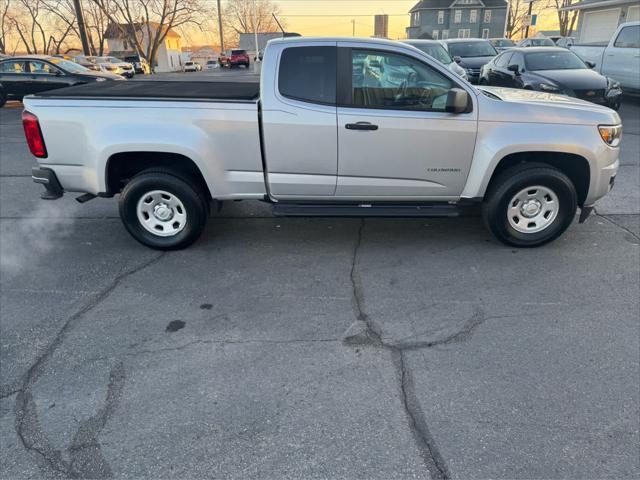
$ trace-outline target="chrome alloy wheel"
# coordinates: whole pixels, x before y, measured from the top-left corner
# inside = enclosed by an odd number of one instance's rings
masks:
[[[521,233],[537,233],[542,231],[549,227],[557,217],[559,210],[559,203],[557,195],[549,188],[542,186],[530,186],[515,194],[508,205],[507,216],[509,223],[513,229]]]
[[[136,209],[138,219],[140,223],[146,230],[155,235],[163,237],[168,237],[176,235],[184,229],[187,221],[187,217],[185,207],[178,197],[168,192],[161,190],[153,190],[141,196]]]

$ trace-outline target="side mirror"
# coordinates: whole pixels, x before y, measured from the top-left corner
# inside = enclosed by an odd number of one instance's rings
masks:
[[[596,64],[594,62],[590,61],[586,61],[585,64],[591,69],[595,68]]]
[[[469,98],[469,94],[465,90],[457,88],[451,88],[448,93],[445,107],[445,111],[449,113],[462,113],[468,110],[467,109]]]
[[[461,63],[462,59],[460,56],[454,56],[453,60],[458,64]]]
[[[512,64],[507,67],[507,69],[510,71],[516,74],[517,76],[520,72],[519,67],[517,64]]]

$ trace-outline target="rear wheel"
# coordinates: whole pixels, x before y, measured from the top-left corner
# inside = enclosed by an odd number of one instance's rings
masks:
[[[195,181],[169,171],[159,170],[146,170],[132,178],[122,191],[119,201],[119,212],[124,225],[131,235],[141,243],[152,248],[162,250],[173,250],[187,247],[198,239],[205,227],[208,214],[208,204],[205,195]]]
[[[574,185],[568,177],[556,168],[539,164],[522,164],[507,170],[493,181],[487,194],[483,206],[483,216],[487,227],[499,240],[508,245],[520,247],[537,247],[549,242],[560,236],[569,226],[573,220],[577,207],[577,195]]]
[[[5,92],[4,89],[0,88],[0,108],[2,108],[5,104],[7,100],[7,97]]]

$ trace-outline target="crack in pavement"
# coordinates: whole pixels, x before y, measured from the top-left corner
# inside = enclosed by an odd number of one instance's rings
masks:
[[[596,209],[594,207],[594,212],[596,216],[604,219],[615,226],[623,230],[628,233],[634,238],[639,241],[640,241],[640,236],[635,233],[628,228],[622,225],[621,225],[607,215],[598,213]]]
[[[108,298],[115,289],[127,278],[154,264],[164,257],[165,251],[134,267],[119,273],[108,286],[94,296],[83,306],[68,318],[53,340],[29,368],[20,381],[21,385],[12,393],[17,393],[15,408],[15,429],[18,437],[26,450],[37,454],[52,471],[70,478],[104,478],[111,475],[110,469],[101,454],[97,436],[114,410],[122,390],[124,379],[124,367],[120,361],[111,370],[105,405],[93,416],[81,423],[68,450],[72,462],[64,461],[61,452],[52,447],[39,425],[36,405],[31,392],[33,386],[42,374],[47,362],[64,341],[68,333],[78,321]],[[4,386],[4,390],[11,391],[15,386]],[[82,445],[90,448],[76,448]]]
[[[460,330],[438,340],[419,342],[393,343],[386,342],[383,338],[380,329],[367,314],[365,308],[365,300],[358,267],[366,219],[362,219],[353,251],[350,278],[352,289],[352,300],[356,321],[346,333],[343,342],[348,345],[361,345],[381,348],[390,352],[395,369],[397,373],[399,389],[404,411],[408,420],[409,426],[431,478],[438,480],[448,480],[450,475],[446,462],[440,453],[436,443],[429,429],[423,412],[415,392],[412,374],[406,363],[405,356],[406,352],[438,346],[464,342],[469,339],[477,328],[490,318],[504,318],[502,317],[487,317],[481,309],[477,308],[472,316],[468,319]]]

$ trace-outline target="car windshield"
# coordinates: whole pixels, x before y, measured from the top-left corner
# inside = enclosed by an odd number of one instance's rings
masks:
[[[118,59],[114,57],[99,57],[98,60],[99,62],[104,63],[121,63],[121,60]]]
[[[232,50],[231,53],[233,55],[245,55],[246,53],[246,51],[244,50]]]
[[[531,39],[531,45],[534,46],[555,46],[555,44],[552,39],[547,38],[537,39],[533,38],[535,39]]]
[[[554,51],[550,52],[541,52],[529,53],[525,55],[525,60],[526,68],[531,71],[550,70],[581,69],[586,69],[588,68],[584,62],[576,55],[569,51]]]
[[[437,60],[446,65],[447,65],[453,62],[452,58],[443,46],[438,44],[411,44],[422,51],[431,57]]]
[[[137,56],[126,56],[128,57],[124,57],[124,60],[128,62],[139,62],[139,60]]]
[[[494,46],[501,47],[511,47],[515,45],[515,44],[512,40],[508,39],[496,39],[498,40],[493,40],[492,43]]]
[[[476,57],[495,56],[497,53],[494,47],[487,41],[479,41],[473,42],[453,42],[448,44],[449,54],[454,57],[458,56],[463,58],[472,57]]]
[[[58,58],[52,58],[48,60],[53,64],[59,67],[68,72],[73,73],[86,73],[91,71],[83,66],[78,64],[71,61],[65,60]]]

